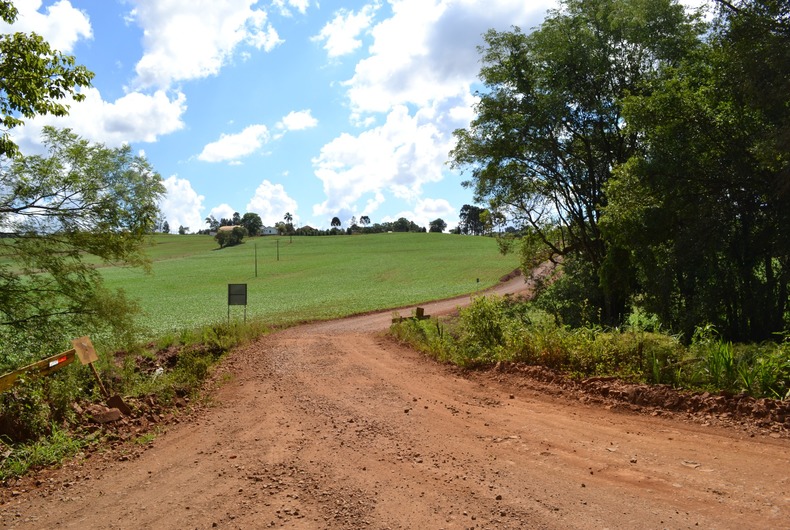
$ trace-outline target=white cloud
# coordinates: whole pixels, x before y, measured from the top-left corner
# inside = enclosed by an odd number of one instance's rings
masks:
[[[12,2],[18,11],[17,21],[12,26],[13,31],[34,32],[40,35],[55,49],[64,53],[70,53],[77,41],[81,39],[92,39],[93,35],[90,21],[86,13],[72,6],[68,0],[61,0],[48,7],[45,14],[40,12],[42,5],[41,0],[16,0]],[[5,22],[0,22],[0,31],[7,32],[9,27]]]
[[[277,125],[278,128],[289,131],[303,130],[317,126],[318,122],[311,114],[311,110],[307,109],[307,110],[298,111],[291,112],[282,119]]]
[[[237,212],[236,210],[226,203],[223,203],[218,206],[211,209],[208,216],[213,216],[217,221],[221,221],[223,219],[233,219],[233,214]]]
[[[266,11],[253,8],[255,0],[239,0],[218,2],[213,0],[133,0],[136,7],[129,16],[143,28],[145,53],[136,66],[139,84],[145,87],[152,86],[167,87],[174,81],[195,79],[216,75],[224,65],[231,60],[235,51],[243,44],[268,51],[283,42],[269,22]]]
[[[447,201],[443,199],[433,199],[427,198],[417,201],[413,210],[406,211],[402,211],[393,215],[386,216],[381,220],[384,222],[393,222],[402,217],[407,219],[428,230],[430,229],[430,222],[439,218],[443,219],[448,225],[452,224],[448,221],[453,221],[457,220],[457,213]]]
[[[292,16],[291,9],[289,8],[294,8],[302,14],[305,14],[311,0],[272,0],[272,5],[280,10],[278,11],[284,16]]]
[[[160,136],[180,130],[184,127],[182,116],[186,109],[186,96],[182,93],[176,93],[172,98],[162,90],[150,95],[134,92],[128,94],[112,102],[104,101],[98,89],[90,88],[81,91],[87,98],[81,102],[75,102],[69,98],[64,99],[65,103],[71,106],[69,115],[62,117],[47,115],[40,115],[26,121],[25,126],[12,130],[12,135],[25,152],[36,149],[43,126],[50,125],[62,128],[70,128],[79,135],[91,141],[104,143],[111,146],[118,146],[124,143],[143,142],[155,142]]]
[[[298,220],[296,213],[298,206],[296,201],[287,194],[284,188],[281,184],[274,184],[267,180],[263,180],[256,190],[255,194],[247,206],[247,211],[259,214],[265,226],[274,226],[277,222],[281,222],[286,213],[291,213],[294,218],[295,224]]]
[[[162,181],[166,189],[166,194],[160,203],[160,207],[169,225],[172,232],[176,232],[179,226],[187,227],[192,234],[206,227],[202,215],[204,197],[196,193],[189,180],[179,179],[176,174]]]
[[[443,122],[436,115],[436,109],[424,109],[412,117],[404,106],[393,109],[382,126],[365,131],[357,136],[343,134],[324,146],[319,156],[312,160],[316,175],[322,182],[328,200],[314,207],[314,215],[334,215],[338,211],[355,210],[355,202],[366,195],[387,192],[398,198],[409,200],[419,199],[424,183],[441,181],[447,154],[453,145],[450,135],[436,127]],[[364,209],[366,213],[381,203],[378,199]]]
[[[446,199],[436,199],[426,198],[417,202],[417,204],[414,210],[415,215],[415,219],[419,219],[418,224],[423,224],[427,227],[429,222],[438,218],[443,218],[446,222],[449,218],[457,216],[457,211]]]
[[[318,34],[310,39],[315,42],[322,42],[329,58],[336,58],[351,53],[360,48],[362,43],[358,36],[370,27],[374,15],[381,5],[377,3],[364,6],[361,10],[357,12],[341,9],[336,12],[334,18],[323,27]]]
[[[219,140],[206,145],[198,157],[199,160],[210,162],[237,161],[239,158],[247,156],[253,153],[262,147],[270,138],[269,129],[264,125],[250,125],[238,134],[222,134]]]
[[[503,0],[496,2],[481,0],[402,0],[392,3],[393,16],[377,25],[370,31],[374,41],[370,48],[371,56],[357,64],[354,75],[346,84],[352,108],[359,113],[372,112],[386,112],[394,106],[406,103],[427,105],[434,101],[452,97],[463,97],[476,80],[479,69],[479,57],[476,46],[482,43],[482,34],[491,27],[507,31],[514,24],[529,28],[539,23],[548,7],[555,5],[552,1],[528,2],[521,0]]]

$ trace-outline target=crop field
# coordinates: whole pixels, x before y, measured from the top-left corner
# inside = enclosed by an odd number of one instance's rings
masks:
[[[154,263],[150,275],[136,269],[109,267],[101,269],[108,287],[121,289],[139,301],[144,313],[140,320],[150,337],[222,321],[228,320],[227,284],[247,284],[246,317],[274,325],[310,320],[333,318],[415,304],[474,292],[494,284],[504,275],[518,266],[518,255],[501,256],[493,238],[426,233],[389,233],[355,236],[299,237],[261,237],[248,239],[241,245],[220,250],[212,237],[193,235],[156,235],[147,251]],[[243,319],[244,306],[230,306],[230,319]]]

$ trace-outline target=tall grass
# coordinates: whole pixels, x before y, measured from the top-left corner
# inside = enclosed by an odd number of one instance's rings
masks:
[[[575,377],[612,376],[636,382],[671,385],[682,388],[738,393],[744,392],[754,397],[790,398],[790,342],[750,345],[737,345],[721,340],[711,327],[699,329],[689,347],[684,346],[677,337],[647,329],[656,329],[655,322],[636,315],[625,328],[607,330],[595,327],[572,328],[559,324],[555,317],[527,303],[513,302],[497,297],[477,297],[469,307],[461,310],[457,319],[449,321],[427,320],[408,320],[392,325],[391,333],[439,360],[452,362],[465,367],[490,364],[501,361],[520,362],[564,371]]]

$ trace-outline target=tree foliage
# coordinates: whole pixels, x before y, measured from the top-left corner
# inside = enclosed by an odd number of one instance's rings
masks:
[[[638,148],[638,137],[626,130],[619,102],[625,95],[641,93],[649,80],[659,75],[663,67],[678,63],[695,42],[696,30],[684,13],[683,7],[669,0],[566,0],[530,35],[517,28],[507,32],[488,31],[484,37],[486,45],[481,50],[483,65],[480,76],[487,89],[479,94],[476,117],[468,129],[456,130],[457,146],[450,155],[455,166],[471,170],[471,179],[464,184],[474,189],[476,201],[489,204],[494,211],[508,216],[516,223],[531,230],[542,240],[545,259],[577,253],[597,270],[603,266],[609,249],[600,234],[599,221],[606,200],[604,188],[613,168],[629,159]],[[622,311],[624,293],[607,292],[594,301],[611,317]]]
[[[590,321],[590,314],[600,313],[599,323],[618,324],[634,307],[656,314],[664,325],[690,338],[697,326],[711,324],[731,339],[763,340],[786,328],[790,311],[790,103],[790,4],[782,0],[719,0],[715,18],[708,24],[670,0],[566,0],[533,33],[489,31],[485,36],[481,77],[487,89],[480,93],[477,116],[468,129],[456,131],[457,147],[451,154],[454,165],[470,170],[476,202],[490,204],[494,223],[501,213],[521,229],[525,267],[548,258],[565,264],[565,277],[547,292],[567,322]]]
[[[128,329],[133,304],[128,303],[122,293],[110,293],[103,286],[101,277],[91,262],[119,263],[146,267],[147,261],[142,246],[146,235],[153,231],[159,215],[158,200],[165,191],[159,176],[144,158],[132,155],[130,147],[110,148],[100,144],[92,144],[68,130],[58,130],[48,127],[42,133],[46,155],[17,156],[0,171],[0,228],[6,237],[0,238],[0,350],[34,351],[60,343],[65,336],[79,336],[94,331]]]
[[[75,64],[74,56],[64,55],[54,49],[39,35],[17,32],[0,34],[0,124],[3,130],[0,136],[0,156],[13,157],[19,153],[18,147],[10,138],[9,131],[24,123],[24,119],[46,114],[61,116],[67,115],[69,107],[63,100],[70,96],[74,101],[82,101],[85,96],[77,91],[81,87],[89,87],[94,74],[83,66]],[[16,20],[17,10],[10,1],[0,0],[0,18],[10,25]]]
[[[263,227],[263,223],[261,217],[256,213],[248,212],[243,215],[240,220],[240,224],[246,231],[248,235],[259,235]]]
[[[437,218],[429,223],[429,232],[436,233],[442,233],[447,228],[447,224],[442,218]]]
[[[788,73],[790,65],[790,33],[779,31],[783,20],[773,20],[764,2],[740,2],[735,9],[726,8],[703,49],[655,83],[651,94],[627,98],[623,110],[632,130],[642,138],[643,150],[620,168],[609,189],[610,203],[604,223],[608,236],[629,251],[646,309],[659,315],[664,322],[690,336],[699,323],[710,323],[733,339],[764,340],[783,328],[788,308],[788,283],[790,279],[790,215],[788,127]],[[784,75],[776,75],[777,64],[784,64]]]
[[[221,248],[237,245],[242,243],[244,238],[247,234],[246,229],[242,226],[233,226],[231,230],[219,230],[215,236],[215,239]]]
[[[481,235],[485,232],[485,225],[481,218],[481,216],[485,210],[485,209],[472,205],[465,204],[462,207],[459,214],[459,227],[462,234]]]

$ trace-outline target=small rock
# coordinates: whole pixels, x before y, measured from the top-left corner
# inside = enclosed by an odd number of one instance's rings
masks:
[[[96,422],[102,424],[108,423],[120,420],[122,417],[120,410],[116,408],[109,408],[111,409],[99,410],[95,410],[91,411],[91,418]]]

